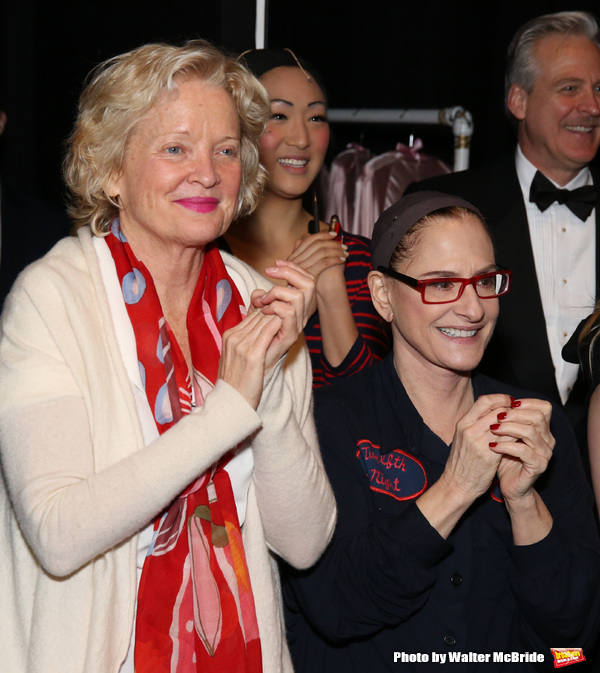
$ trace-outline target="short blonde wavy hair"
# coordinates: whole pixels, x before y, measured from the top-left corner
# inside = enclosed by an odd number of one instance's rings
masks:
[[[267,173],[259,161],[259,142],[270,114],[269,99],[263,86],[239,61],[226,55],[208,41],[192,40],[179,47],[166,44],[148,44],[110,59],[93,69],[80,98],[78,115],[73,132],[69,138],[63,169],[64,178],[71,195],[69,212],[74,220],[74,229],[89,224],[96,235],[105,235],[118,212],[118,206],[105,191],[108,180],[122,169],[128,139],[143,115],[154,106],[164,93],[177,90],[177,79],[197,77],[208,84],[222,88],[230,94],[239,118],[240,128],[242,174],[236,218],[253,212],[266,183]]]

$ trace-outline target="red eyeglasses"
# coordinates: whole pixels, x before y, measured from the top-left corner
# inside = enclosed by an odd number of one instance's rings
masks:
[[[461,297],[467,285],[472,285],[480,298],[489,299],[498,297],[508,292],[512,274],[512,270],[499,270],[477,275],[467,279],[463,278],[437,278],[420,280],[407,276],[387,267],[378,266],[379,271],[415,289],[421,293],[423,304],[440,304],[456,302]]]

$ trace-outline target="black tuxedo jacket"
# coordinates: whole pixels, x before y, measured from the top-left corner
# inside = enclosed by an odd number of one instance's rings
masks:
[[[523,197],[516,172],[514,152],[491,164],[415,183],[407,188],[407,193],[430,189],[458,195],[478,207],[486,219],[493,239],[497,264],[513,270],[512,286],[508,294],[500,298],[500,313],[496,329],[480,366],[481,371],[497,379],[525,389],[541,393],[560,403],[553,364],[550,352]],[[577,432],[580,442],[585,436],[585,423],[587,407],[587,391],[581,375],[570,394],[565,408]],[[596,288],[600,280],[600,234],[598,220],[600,216],[600,189],[596,207]],[[600,188],[600,172],[591,167],[594,184]]]

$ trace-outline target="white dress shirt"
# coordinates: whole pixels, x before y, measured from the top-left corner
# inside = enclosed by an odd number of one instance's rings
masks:
[[[596,240],[595,231],[595,208],[584,223],[566,205],[555,202],[542,213],[535,203],[529,201],[531,183],[536,172],[536,167],[528,161],[518,146],[516,154],[516,169],[525,203],[538,283],[546,325],[549,346],[554,366],[557,386],[564,405],[577,377],[578,365],[565,362],[561,354],[562,349],[582,319],[589,315],[595,303],[595,280],[596,276],[595,259]],[[589,168],[585,167],[563,188],[571,190],[594,183]],[[527,338],[527,329],[524,325],[524,338]],[[558,187],[562,187],[551,180]]]

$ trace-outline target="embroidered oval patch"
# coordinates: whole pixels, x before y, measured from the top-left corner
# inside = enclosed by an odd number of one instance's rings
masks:
[[[415,457],[399,449],[382,455],[379,447],[368,440],[360,440],[357,444],[357,457],[362,463],[368,477],[371,490],[389,495],[398,500],[406,500],[418,497],[425,491],[428,485],[427,475],[423,466]]]

